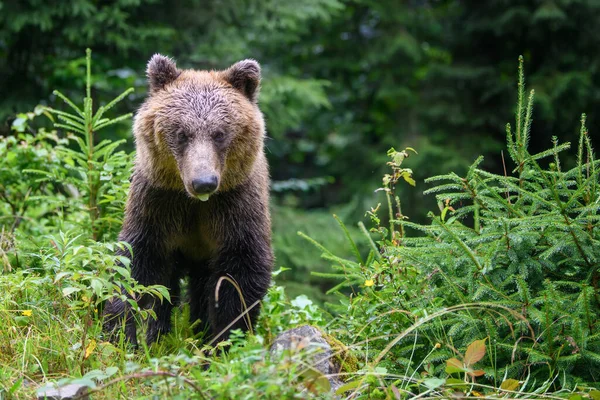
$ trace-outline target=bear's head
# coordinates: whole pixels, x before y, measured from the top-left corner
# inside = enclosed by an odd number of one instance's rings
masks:
[[[178,70],[174,60],[156,53],[148,63],[149,96],[136,114],[134,128],[137,148],[136,173],[142,173],[155,185],[165,188],[184,190],[192,197],[205,201],[216,192],[229,190],[243,182],[251,175],[257,157],[263,157],[264,121],[257,104],[261,73],[259,64],[253,60],[241,61],[222,71]]]

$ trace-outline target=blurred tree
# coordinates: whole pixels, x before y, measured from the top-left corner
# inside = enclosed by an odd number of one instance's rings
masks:
[[[30,109],[41,100],[47,99],[52,90],[59,87],[67,92],[83,86],[84,72],[84,48],[93,47],[98,55],[95,61],[96,70],[116,70],[126,65],[134,65],[137,56],[159,43],[164,43],[175,35],[174,29],[161,23],[158,12],[151,13],[152,6],[142,5],[142,1],[124,0],[101,2],[89,0],[59,1],[26,0],[22,1],[0,1],[0,58],[5,61],[0,64],[0,94],[0,119],[5,120],[9,114]],[[118,93],[122,88],[118,81],[104,85],[104,89]],[[145,18],[139,16],[144,11],[151,11]],[[128,74],[123,69],[119,74],[124,77]]]
[[[267,59],[285,59],[281,63],[291,74],[300,69],[303,75],[330,82],[326,89],[332,109],[318,109],[297,128],[288,132],[278,146],[288,146],[275,159],[275,177],[281,179],[291,174],[297,177],[334,176],[337,183],[325,189],[320,197],[311,196],[302,203],[307,207],[347,201],[356,193],[363,197],[368,194],[365,188],[376,188],[387,147],[414,146],[421,154],[410,162],[418,180],[442,170],[462,173],[468,164],[480,154],[486,155],[487,168],[500,172],[503,168],[499,150],[505,134],[504,127],[514,114],[516,58],[523,53],[530,85],[537,92],[532,151],[546,149],[553,134],[564,140],[576,140],[577,122],[582,111],[590,113],[597,108],[600,97],[598,38],[593,32],[600,21],[600,3],[594,0],[548,0],[436,1],[354,0],[344,2],[344,8],[327,24],[313,22],[309,33],[282,53],[279,48],[268,54]],[[419,190],[404,194],[409,215],[425,218],[424,208],[432,208],[433,198],[423,202]],[[591,133],[597,129],[599,119],[590,115],[589,122]],[[361,213],[366,207],[359,201],[356,209]]]
[[[378,186],[381,169],[385,167],[385,152],[391,146],[412,145],[425,153],[416,176],[424,178],[440,168],[455,169],[465,166],[480,151],[457,140],[450,140],[442,126],[431,132],[425,119],[427,110],[435,106],[424,100],[428,91],[448,91],[453,89],[428,85],[429,72],[437,65],[449,65],[452,60],[451,54],[443,45],[442,36],[446,34],[442,25],[449,14],[449,8],[425,1],[400,2],[392,0],[345,0],[342,12],[328,24],[313,23],[308,34],[282,54],[275,49],[267,58],[285,57],[286,61],[282,63],[300,71],[305,75],[330,82],[326,89],[332,105],[331,110],[317,110],[297,129],[286,132],[286,140],[281,141],[280,146],[285,146],[289,156],[275,159],[275,165],[281,160],[287,164],[273,170],[276,178],[281,179],[292,171],[297,176],[306,178],[322,175],[334,175],[336,183],[325,189],[321,197],[312,196],[303,200],[303,206],[316,206],[349,201],[355,194],[373,204],[373,198],[366,189],[374,189]],[[361,217],[366,207],[365,202],[357,201],[354,219]],[[411,192],[412,197],[421,197],[418,192]]]
[[[446,137],[470,138],[479,143],[489,139],[503,141],[504,127],[512,113],[515,94],[514,78],[518,55],[524,54],[529,86],[536,90],[535,125],[533,135],[532,151],[539,151],[550,146],[552,134],[564,140],[576,141],[580,114],[587,111],[590,132],[597,131],[600,119],[592,113],[600,104],[600,58],[598,54],[600,39],[595,33],[600,19],[600,3],[595,0],[530,0],[522,1],[493,0],[489,1],[441,1],[437,7],[446,11],[440,45],[451,53],[451,63],[437,65],[431,69],[427,81],[429,87],[444,87],[445,91],[428,91],[427,101],[433,108],[427,111],[425,120],[432,126],[443,127]]]
[[[271,77],[265,86],[264,103],[275,115],[272,132],[283,131],[298,124],[306,115],[302,110],[329,105],[322,88],[324,83],[310,78],[299,82],[293,75],[269,66],[269,60],[262,58],[264,48],[281,48],[297,40],[300,33],[306,32],[308,20],[326,20],[332,12],[341,7],[337,0],[309,0],[298,6],[279,1],[235,0],[187,0],[165,1],[119,0],[104,2],[89,0],[75,0],[71,2],[31,0],[9,2],[0,0],[0,59],[6,60],[0,64],[0,102],[0,122],[17,112],[29,109],[48,96],[54,88],[59,87],[68,95],[83,84],[83,48],[92,47],[95,55],[94,63],[97,71],[109,71],[107,75],[99,75],[95,81],[96,96],[101,100],[113,96],[127,86],[134,85],[145,88],[143,76],[145,63],[153,53],[160,52],[176,57],[182,67],[207,68],[223,68],[241,58],[251,57],[265,60],[266,74]],[[130,99],[129,108],[133,108],[144,93],[143,89]],[[8,133],[8,126],[4,123],[0,132]]]

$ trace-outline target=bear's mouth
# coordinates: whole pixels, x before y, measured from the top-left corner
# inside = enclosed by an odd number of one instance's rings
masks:
[[[201,175],[193,179],[186,185],[186,189],[191,196],[203,202],[209,201],[210,196],[214,195],[218,189],[219,185],[219,177],[213,173]]]

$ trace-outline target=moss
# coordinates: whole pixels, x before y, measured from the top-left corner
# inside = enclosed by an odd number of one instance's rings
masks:
[[[358,371],[359,367],[359,362],[357,358],[349,349],[346,345],[334,337],[326,333],[321,327],[313,325],[301,325],[288,330],[296,329],[307,326],[316,330],[320,333],[322,338],[331,348],[332,356],[330,361],[337,373],[353,373]],[[270,347],[274,346],[272,341],[269,346]],[[346,375],[339,377],[343,380]]]
[[[320,328],[316,327],[318,329],[322,332],[324,338],[331,347],[333,351],[333,360],[336,365],[339,366],[339,372],[345,372],[349,373],[358,371],[359,367],[359,363],[357,357],[353,355],[346,345],[334,337],[326,333]]]

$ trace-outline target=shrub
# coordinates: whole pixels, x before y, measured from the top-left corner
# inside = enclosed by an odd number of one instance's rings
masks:
[[[479,168],[482,158],[477,159],[463,178],[453,173],[428,178],[437,185],[425,192],[436,195],[440,208],[439,213],[430,213],[431,223],[427,225],[411,223],[402,213],[394,191],[401,177],[411,184],[411,171],[401,166],[408,152],[390,151],[392,174],[385,176],[383,185],[389,212],[389,225],[382,224],[379,205],[368,213],[375,225],[370,234],[378,238],[368,257],[363,260],[358,252],[356,261],[338,258],[322,246],[324,257],[333,263],[341,283],[335,289],[342,302],[336,307],[340,315],[333,324],[340,336],[353,343],[356,351],[362,352],[366,370],[379,369],[380,379],[357,378],[353,388],[370,386],[391,393],[400,389],[406,395],[480,391],[492,395],[508,388],[514,391],[543,393],[550,390],[567,390],[594,384],[600,372],[600,349],[598,288],[600,249],[598,221],[599,217],[598,161],[594,157],[585,121],[582,115],[576,163],[572,168],[564,168],[558,155],[571,147],[569,143],[560,144],[555,137],[550,150],[531,155],[527,149],[532,118],[534,91],[526,101],[522,59],[519,65],[518,99],[515,129],[507,124],[507,151],[515,169],[507,165],[502,176]],[[342,290],[352,290],[352,296],[345,295]],[[394,383],[382,384],[384,378]]]

